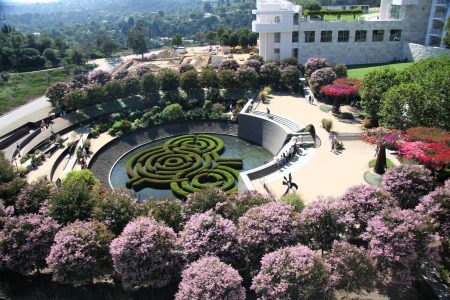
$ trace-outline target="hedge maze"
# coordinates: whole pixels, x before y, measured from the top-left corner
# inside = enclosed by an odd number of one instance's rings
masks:
[[[210,135],[196,135],[190,134],[172,138],[160,146],[147,149],[130,158],[127,162],[126,168],[129,179],[126,184],[127,188],[132,188],[138,190],[148,187],[163,189],[171,189],[176,196],[180,198],[184,198],[191,193],[199,191],[204,188],[212,186],[217,187],[228,193],[236,192],[239,174],[238,170],[242,169],[243,163],[242,159],[238,158],[221,158],[221,154],[224,150],[224,144],[221,139]]]

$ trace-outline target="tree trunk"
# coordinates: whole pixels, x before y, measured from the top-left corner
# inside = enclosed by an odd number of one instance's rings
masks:
[[[386,168],[387,164],[386,159],[386,148],[384,145],[380,145],[378,150],[376,163],[375,165],[374,172],[381,175],[385,173]]]

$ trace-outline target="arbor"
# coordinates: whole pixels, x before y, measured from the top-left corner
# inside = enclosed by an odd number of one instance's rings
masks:
[[[252,284],[251,288],[255,291],[259,299],[265,300],[274,299],[326,299],[332,294],[332,290],[329,285],[330,275],[330,271],[321,259],[319,255],[307,247],[302,245],[292,246],[264,255],[261,261],[261,268],[257,276],[253,278]]]
[[[242,285],[242,278],[237,271],[230,266],[222,262],[216,257],[205,257],[193,263],[186,269],[182,272],[182,281],[180,282],[178,291],[174,298],[177,300],[200,300],[204,299],[219,300],[245,300],[245,289]]]
[[[367,251],[363,248],[356,247],[345,241],[334,241],[331,252],[327,257],[326,261],[331,267],[331,272],[333,275],[337,288],[344,288],[347,294],[351,292],[372,291],[377,279],[377,275],[375,263]]]
[[[121,233],[124,228],[137,214],[137,203],[126,191],[116,190],[110,190],[101,195],[94,209],[93,217],[107,226],[110,231],[117,235]]]
[[[196,70],[191,70],[183,73],[180,77],[180,86],[183,90],[188,91],[195,90],[200,88],[200,83],[197,72]]]
[[[240,253],[240,249],[238,243],[236,226],[229,220],[223,218],[212,211],[193,215],[186,224],[179,235],[179,241],[184,259],[189,263],[197,260],[202,257],[211,256],[217,256],[221,261],[232,264],[238,263]]]
[[[364,75],[362,82],[361,89],[361,104],[365,111],[369,116],[375,127],[378,123],[379,118],[380,119],[381,104],[385,93],[392,87],[400,83],[400,79],[397,72],[393,69],[388,67],[384,67],[386,68],[377,69],[370,72]]]
[[[90,284],[96,277],[109,274],[111,270],[111,258],[108,253],[108,247],[113,237],[112,233],[108,231],[105,225],[97,222],[84,222],[76,221],[63,228],[57,233],[49,254],[46,261],[53,272],[53,280],[60,283],[67,283],[75,285]]]
[[[339,213],[339,209],[334,199],[330,198],[331,199],[319,199],[306,206],[299,216],[299,224],[300,238],[304,244],[315,250],[322,250],[322,254],[324,250],[330,250],[334,241],[339,239],[339,233],[342,232],[342,226],[338,223]]]
[[[182,36],[180,34],[176,34],[176,35],[172,37],[172,42],[171,40],[172,45],[177,46],[178,46],[182,45]]]
[[[261,257],[265,254],[283,247],[295,244],[298,240],[296,232],[298,229],[298,223],[296,219],[296,214],[292,206],[276,202],[254,207],[246,212],[243,216],[239,218],[238,225],[238,239],[248,255],[252,266],[255,270],[259,264]]]
[[[176,235],[171,228],[156,222],[153,218],[140,217],[128,224],[123,231],[120,236],[115,239],[111,242],[110,251],[113,261],[115,271],[119,274],[124,283],[137,287],[162,287],[168,284],[176,275],[176,273],[179,269],[179,254],[175,251],[176,241]]]
[[[142,55],[142,59],[144,59],[144,53],[148,50],[147,46],[147,42],[146,40],[147,34],[144,22],[142,21],[138,21],[128,34],[127,41],[127,45],[132,48],[134,53]]]
[[[144,94],[149,95],[155,93],[157,93],[159,89],[159,86],[158,77],[152,73],[146,73],[141,79],[141,87]]]
[[[159,72],[158,77],[162,91],[174,91],[178,89],[179,83],[179,76],[177,72],[171,69],[164,69]]]
[[[9,270],[15,272],[26,274],[36,269],[40,270],[46,267],[45,260],[50,251],[51,246],[56,233],[60,226],[51,218],[43,215],[33,214],[29,214],[21,216],[4,218],[4,225],[0,233],[0,268]]]
[[[403,209],[412,209],[419,203],[419,199],[429,193],[434,189],[434,180],[431,174],[431,172],[422,166],[418,165],[400,165],[400,166],[387,170],[382,179],[382,188],[391,194],[398,202],[399,206]]]

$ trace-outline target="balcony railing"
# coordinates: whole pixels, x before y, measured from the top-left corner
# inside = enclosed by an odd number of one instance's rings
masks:
[[[435,13],[433,18],[443,19],[447,16],[446,15],[445,13]]]
[[[430,33],[432,34],[441,36],[443,31],[442,29],[431,29]]]

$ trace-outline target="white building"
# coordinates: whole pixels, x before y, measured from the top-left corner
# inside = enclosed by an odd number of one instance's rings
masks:
[[[329,61],[350,64],[382,63],[411,58],[411,51],[417,51],[417,47],[411,50],[411,45],[415,44],[435,46],[442,46],[442,39],[445,35],[445,22],[450,13],[449,4],[450,0],[381,0],[380,15],[365,19],[346,21],[329,21],[313,20],[309,17],[302,17],[302,7],[285,0],[257,0],[257,9],[252,12],[256,15],[256,20],[252,24],[252,31],[259,33],[259,53],[266,60],[280,60],[290,57],[297,57],[300,63],[304,63],[308,58],[318,56],[327,57]]]

